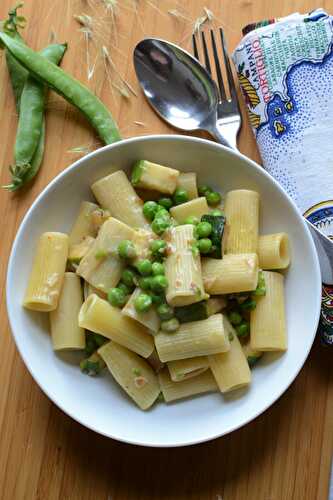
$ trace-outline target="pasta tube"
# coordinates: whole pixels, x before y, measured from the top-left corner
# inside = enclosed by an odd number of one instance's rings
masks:
[[[207,297],[204,292],[201,271],[201,263],[200,256],[193,253],[192,246],[195,240],[193,234],[193,225],[182,225],[174,228],[170,230],[170,254],[166,260],[166,274],[169,285],[167,289],[166,296],[167,302],[173,306],[182,306],[191,304],[197,302]]]
[[[190,358],[223,352],[229,350],[229,343],[228,334],[225,330],[224,317],[220,314],[216,314],[204,320],[181,324],[178,330],[171,335],[161,331],[154,337],[156,349],[162,362],[166,362],[171,361]]]
[[[259,265],[261,269],[269,270],[284,269],[288,267],[290,263],[290,258],[289,239],[287,233],[274,233],[276,234],[271,234],[260,236],[258,242],[258,249]]]
[[[39,240],[30,276],[23,303],[24,307],[28,309],[40,311],[51,311],[57,308],[61,288],[66,267],[68,252],[68,235],[57,232],[47,232],[42,234]]]
[[[91,215],[94,211],[99,209],[98,205],[94,203],[87,201],[83,201],[80,206],[78,214],[69,235],[69,243],[70,247],[81,242],[83,238],[88,236],[92,237],[96,237],[96,231],[95,226],[92,220]]]
[[[95,182],[91,187],[96,198],[103,208],[107,209],[113,217],[134,228],[147,228],[149,231],[149,225],[144,216],[142,211],[143,203],[136,193],[124,172],[119,170]]]
[[[251,254],[226,254],[223,259],[216,259],[206,258],[202,260],[202,275],[205,289],[207,293],[215,295],[232,293],[236,293],[255,290],[258,282],[258,258],[256,253]]]
[[[179,205],[175,206],[170,209],[170,213],[175,220],[180,224],[184,223],[189,216],[193,216],[197,217],[201,220],[201,217],[209,212],[209,208],[205,197],[200,197]]]
[[[168,362],[167,364],[172,381],[177,382],[185,380],[199,375],[209,368],[208,358],[205,356],[199,356],[199,357],[173,361]]]
[[[241,189],[228,192],[225,201],[225,212],[226,218],[229,228],[229,232],[226,243],[226,252],[233,254],[240,254],[257,252],[258,240],[259,216],[259,195],[256,191],[245,190]]]
[[[250,320],[250,340],[251,348],[258,351],[283,351],[287,349],[287,338],[284,301],[284,279],[283,275],[276,272],[263,271],[266,285],[266,296],[255,297],[257,304],[255,309],[251,311]]]
[[[153,370],[148,363],[136,354],[122,346],[114,342],[108,342],[98,349],[98,354],[101,356],[115,380],[142,410],[146,410],[153,404],[159,395],[160,391],[158,380]]]
[[[123,315],[119,309],[112,306],[105,300],[93,294],[88,297],[81,307],[79,314],[79,326],[86,329],[102,335],[135,352],[145,358],[149,357],[152,353],[154,349],[154,343],[152,337],[144,326],[130,318]]]
[[[179,171],[174,169],[157,164],[144,160],[140,160],[135,163],[132,172],[132,176],[131,180],[133,185],[140,188],[155,190],[167,194],[173,194],[176,189],[179,175]]]
[[[131,318],[147,327],[149,331],[153,334],[158,333],[160,326],[160,320],[155,308],[151,307],[147,312],[138,312],[135,308],[134,303],[136,299],[142,292],[141,288],[136,288],[132,294],[128,301],[122,310],[122,314]]]
[[[166,402],[170,402],[176,400],[208,392],[214,392],[218,391],[218,388],[214,378],[210,370],[208,370],[198,376],[178,382],[172,381],[169,374],[168,369],[164,368],[158,375],[161,390]]]
[[[226,318],[226,328],[228,330],[230,341],[230,348],[228,352],[208,356],[209,365],[221,392],[224,393],[243,387],[249,384],[251,380],[251,374],[247,360],[237,336],[234,330]]]
[[[125,265],[123,261],[118,256],[118,245],[123,240],[133,240],[136,232],[130,227],[114,218],[110,217],[102,226],[95,242],[90,250],[82,259],[77,269],[77,274],[83,278],[93,286],[103,292],[107,292],[111,288],[117,285],[120,279],[122,271]]]
[[[78,315],[83,302],[80,279],[75,273],[69,272],[65,272],[62,290],[57,309],[50,312],[50,323],[52,342],[54,350],[62,350],[66,349],[70,350],[85,349],[85,331],[78,324]]]
[[[197,182],[197,178],[196,173],[191,172],[189,173],[183,173],[181,172],[178,178],[177,187],[180,188],[184,189],[187,193],[189,200],[193,199],[198,198]]]

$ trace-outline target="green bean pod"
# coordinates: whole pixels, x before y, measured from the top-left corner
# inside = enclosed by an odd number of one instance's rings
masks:
[[[11,58],[17,63],[16,71],[10,74],[17,107],[19,108],[19,119],[18,128],[15,145],[15,165],[9,168],[12,174],[12,183],[4,187],[10,190],[15,191],[31,180],[35,176],[39,169],[43,158],[45,138],[45,121],[44,112],[46,92],[46,86],[41,83],[29,75],[29,74],[14,57],[10,54]],[[40,52],[43,56],[56,64],[60,62],[67,48],[67,44],[51,44]],[[21,68],[26,74],[26,78],[21,95],[19,95],[19,87],[14,88],[15,77],[23,75]]]
[[[109,144],[121,139],[117,127],[110,112],[105,106],[93,93],[77,80],[33,50],[12,38],[4,33],[0,33],[0,40],[16,59],[37,79],[51,87],[54,91],[61,95],[68,101],[75,106],[85,115],[97,132],[105,144]]]

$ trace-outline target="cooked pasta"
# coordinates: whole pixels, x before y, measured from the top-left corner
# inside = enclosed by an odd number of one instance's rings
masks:
[[[117,382],[135,402],[142,410],[148,409],[155,401],[160,393],[160,389],[157,377],[153,370],[147,362],[135,353],[120,345],[115,342],[108,342],[99,349],[98,353],[103,359],[112,375]]]
[[[266,296],[258,297],[256,307],[251,313],[250,321],[251,341],[251,345],[252,349],[260,351],[283,351],[287,349],[287,338],[284,299],[284,276],[276,272],[263,271],[266,288]]]
[[[193,358],[172,361],[168,362],[167,365],[172,381],[177,382],[185,380],[199,375],[209,368],[208,358],[205,356],[201,356]]]
[[[200,256],[195,254],[192,247],[194,242],[193,225],[181,225],[170,230],[170,254],[166,260],[166,274],[169,284],[166,295],[167,302],[173,306],[182,306],[191,304],[199,301],[205,298],[201,273],[201,267]]]
[[[276,234],[271,234],[260,236],[258,242],[258,249],[259,265],[261,269],[268,270],[286,269],[290,263],[290,256],[289,239],[287,233],[274,233]]]
[[[173,194],[176,188],[179,175],[179,171],[172,168],[167,167],[144,160],[140,160],[134,164],[132,172],[132,183],[135,187],[147,189],[156,190],[162,193]]]
[[[204,320],[185,323],[180,326],[177,332],[171,335],[162,331],[155,336],[155,343],[158,354],[162,362],[165,362],[208,355],[227,351],[230,346],[228,335],[225,328],[222,314],[216,314]]]
[[[150,228],[142,212],[143,203],[136,193],[123,171],[119,170],[99,180],[92,185],[92,190],[96,198],[103,208],[108,209],[111,215],[120,221],[134,228]]]
[[[110,305],[108,302],[93,294],[88,297],[81,307],[78,318],[79,326],[93,332],[98,333],[112,340],[146,358],[153,352],[154,346],[153,339],[145,327],[136,321],[122,314],[120,310]]]
[[[65,272],[62,289],[57,309],[50,312],[50,323],[52,342],[54,350],[76,350],[85,348],[85,334],[84,329],[79,326],[78,321],[78,315],[83,302],[83,296],[79,277],[75,273],[69,272]]]
[[[203,215],[207,214],[209,210],[207,202],[205,197],[200,197],[179,205],[175,206],[170,209],[171,216],[180,224],[184,223],[189,216],[194,216],[200,219]]]
[[[111,217],[102,225],[97,238],[92,247],[85,256],[81,260],[76,272],[93,286],[103,292],[106,292],[117,284],[125,265],[118,255],[118,245],[123,240],[133,240],[135,236],[135,231],[125,224],[112,217]]]
[[[192,396],[209,392],[214,392],[218,391],[218,387],[214,378],[210,370],[208,370],[194,378],[184,380],[177,382],[172,381],[168,369],[164,368],[158,375],[161,391],[166,402],[170,402]]]
[[[79,368],[87,375],[102,376],[106,366],[115,380],[142,410],[148,409],[158,400],[168,402],[212,391],[225,393],[250,385],[251,370],[265,351],[284,350],[288,347],[284,303],[284,276],[271,270],[287,268],[290,262],[288,235],[284,232],[259,236],[259,193],[243,189],[227,192],[224,203],[220,194],[208,185],[197,186],[196,172],[186,173],[141,159],[133,165],[131,183],[124,171],[120,170],[98,180],[91,187],[99,205],[84,200],[69,236],[62,233],[45,233],[40,237],[23,305],[30,309],[50,312],[51,337],[54,350],[83,350]],[[66,268],[76,272],[66,272]]]
[[[191,200],[197,198],[198,198],[197,179],[196,173],[192,172],[188,172],[190,173],[180,173],[178,179],[177,183],[177,187],[185,190],[188,196],[188,199]]]
[[[205,258],[202,262],[202,274],[205,290],[207,293],[215,295],[252,291],[256,289],[258,281],[258,258],[256,253],[251,254],[226,254],[223,259],[217,259]]]
[[[241,189],[227,192],[225,203],[225,213],[229,229],[226,245],[226,252],[232,254],[240,254],[257,252],[258,242],[259,214],[259,194],[254,191]]]
[[[88,236],[92,237],[96,237],[96,231],[95,226],[92,220],[91,215],[93,212],[99,209],[99,206],[94,203],[87,201],[83,201],[80,206],[78,214],[71,230],[69,234],[69,243],[70,247],[81,242],[83,238]]]
[[[23,303],[24,307],[28,309],[45,312],[55,310],[57,307],[65,271],[68,253],[68,237],[66,234],[57,232],[46,232],[41,235],[37,247],[30,276]]]
[[[251,382],[251,374],[247,360],[235,331],[230,324],[230,323],[226,321],[230,343],[230,349],[226,352],[208,356],[208,359],[211,370],[221,392],[224,393],[246,386]]]

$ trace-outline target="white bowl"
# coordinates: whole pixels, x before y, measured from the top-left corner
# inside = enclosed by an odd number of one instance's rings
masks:
[[[16,236],[9,262],[7,282],[7,304],[10,323],[17,347],[31,375],[51,400],[70,416],[94,431],[121,441],[148,446],[182,446],[206,441],[226,434],[248,423],[275,402],[294,380],[307,357],[314,339],[320,312],[321,280],[317,256],[310,233],[296,207],[284,191],[263,169],[239,153],[202,139],[173,135],[132,138],[98,150],[81,159],[58,175],[38,197],[27,213]],[[38,237],[44,231],[69,231],[81,200],[92,199],[90,184],[120,167],[128,172],[134,161],[142,158],[187,171],[197,171],[200,183],[210,184],[225,191],[237,188],[247,188],[259,191],[261,196],[261,233],[285,231],[291,236],[292,264],[286,275],[286,308],[289,343],[288,351],[281,355],[266,354],[253,371],[253,380],[249,390],[238,392],[225,398],[218,394],[205,395],[171,404],[157,404],[150,411],[142,412],[128,398],[108,374],[93,379],[80,373],[75,354],[58,356],[53,352],[48,332],[48,315],[26,311],[21,306]]]

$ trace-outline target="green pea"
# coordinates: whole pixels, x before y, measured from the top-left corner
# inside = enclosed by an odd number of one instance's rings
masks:
[[[170,219],[162,216],[163,217],[155,217],[154,221],[153,221],[151,226],[154,233],[158,235],[159,235],[163,234],[170,225]]]
[[[237,311],[231,311],[228,316],[230,321],[232,324],[233,325],[237,325],[241,324],[243,318],[242,317]]]
[[[166,277],[162,275],[157,275],[159,276],[154,276],[151,281],[151,287],[152,291],[158,293],[162,292],[166,289],[168,285],[168,281]]]
[[[212,249],[212,241],[208,238],[203,238],[198,241],[198,248],[200,252],[200,253],[205,254],[209,253]]]
[[[121,278],[122,282],[126,285],[131,289],[133,289],[136,285],[137,276],[135,272],[132,269],[128,268],[122,272]]]
[[[205,238],[209,236],[211,234],[212,230],[212,225],[208,222],[201,222],[197,225],[196,230],[196,234],[197,234],[199,238]]]
[[[209,193],[212,192],[212,188],[207,185],[203,185],[198,187],[198,192],[200,196],[205,196]]]
[[[248,322],[243,321],[243,322],[235,327],[236,331],[238,337],[246,337],[249,333],[249,326]]]
[[[163,303],[164,303],[165,299],[164,295],[161,295],[155,294],[151,292],[150,295],[152,299],[152,303],[158,306]]]
[[[118,246],[118,251],[119,257],[123,258],[124,259],[131,259],[136,257],[136,250],[134,245],[132,241],[128,240],[122,240]]]
[[[224,212],[219,209],[213,209],[209,214],[209,215],[214,216],[223,216],[225,215]]]
[[[174,314],[173,308],[168,305],[169,304],[163,303],[157,307],[157,312],[159,316],[162,321],[166,321],[172,318],[173,318]]]
[[[131,292],[130,286],[129,288],[125,283],[121,282],[119,284],[118,282],[117,288],[121,289],[124,293],[126,296],[130,294]]]
[[[140,288],[145,291],[150,290],[151,286],[151,277],[141,277],[138,282]]]
[[[182,204],[188,201],[189,199],[187,191],[181,188],[177,188],[174,193],[173,198],[175,204],[177,205]]]
[[[206,199],[209,206],[214,206],[218,205],[221,201],[221,195],[217,192],[211,192],[206,194]]]
[[[154,218],[157,212],[158,208],[158,204],[154,201],[146,201],[143,206],[143,213],[147,220],[152,221]]]
[[[263,272],[264,271],[259,271],[258,276],[258,282],[256,290],[253,293],[253,295],[258,296],[264,296],[266,293],[266,287],[265,278]]]
[[[191,247],[192,253],[194,257],[198,257],[200,253],[199,249],[198,242],[194,242],[196,243],[193,243]]]
[[[162,206],[163,207],[168,210],[173,206],[173,202],[171,198],[167,197],[164,197],[158,200],[158,204]]]
[[[136,265],[136,266],[139,272],[142,276],[150,276],[152,272],[152,264],[150,260],[146,259],[142,259],[141,261],[140,259]]]
[[[165,271],[164,264],[158,262],[154,262],[152,265],[152,272],[153,276],[162,275],[166,274],[165,273]]]
[[[135,299],[134,304],[134,306],[137,312],[141,313],[146,312],[149,310],[152,305],[152,300],[149,294],[141,294]]]
[[[170,333],[177,331],[180,325],[179,321],[175,318],[173,318],[166,321],[162,321],[161,325],[161,329],[165,332]]]
[[[199,222],[199,218],[195,216],[189,216],[189,218],[188,216],[186,220],[185,218],[184,224],[198,225],[200,221]]]
[[[92,339],[90,334],[88,335],[86,335],[86,344],[85,351],[87,355],[91,355],[96,349],[97,347],[93,338]]]
[[[247,310],[250,311],[255,309],[256,307],[256,301],[253,299],[249,298],[247,299],[238,306],[243,310]]]
[[[150,244],[150,249],[152,253],[155,257],[163,256],[165,253],[167,247],[167,243],[163,240],[153,240]]]
[[[122,290],[118,288],[111,288],[109,291],[107,296],[108,300],[112,306],[117,307],[122,307],[126,302],[126,296],[123,290]]]

